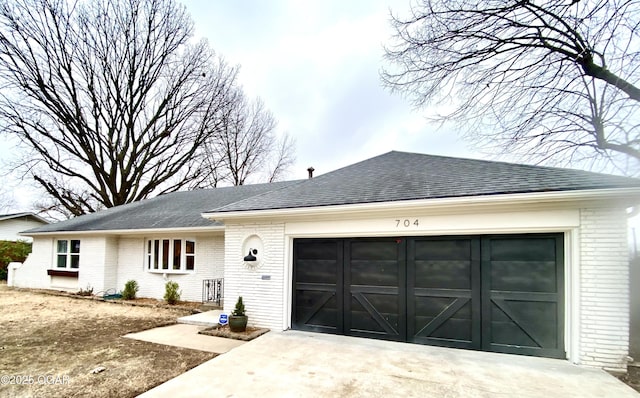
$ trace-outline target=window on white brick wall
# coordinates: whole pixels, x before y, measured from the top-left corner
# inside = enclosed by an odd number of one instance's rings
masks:
[[[57,240],[56,264],[56,268],[65,269],[79,269],[80,249],[80,240]]]
[[[164,238],[162,239],[151,239],[147,240],[146,245],[147,254],[146,259],[147,270],[151,272],[190,272],[195,270],[195,239],[176,239]]]

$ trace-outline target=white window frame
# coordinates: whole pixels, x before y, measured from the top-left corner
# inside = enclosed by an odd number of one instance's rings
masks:
[[[145,271],[152,273],[165,273],[182,274],[195,272],[196,239],[192,238],[176,238],[160,237],[158,238],[149,238],[145,239]],[[187,253],[187,247],[189,241],[193,248],[193,253]],[[189,258],[191,263],[191,269],[187,269],[187,262]],[[168,247],[164,250],[165,243]],[[176,254],[177,249],[181,252]]]
[[[81,245],[81,241],[78,239],[56,239],[55,253],[55,260],[53,269],[62,270],[79,270],[80,265]],[[64,251],[60,251],[60,242],[66,242],[66,246]],[[74,252],[73,249],[74,242],[77,242],[78,247],[77,252]],[[60,266],[59,261],[60,258],[64,258],[64,266],[62,267]],[[74,259],[77,259],[76,265],[77,266],[73,267]]]

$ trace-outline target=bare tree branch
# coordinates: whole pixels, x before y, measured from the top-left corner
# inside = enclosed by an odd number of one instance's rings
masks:
[[[209,180],[207,185],[212,186],[222,182],[234,185],[244,185],[250,177],[263,170],[269,173],[266,181],[271,182],[280,178],[286,173],[287,169],[295,160],[294,153],[294,142],[286,135],[279,143],[275,135],[275,131],[277,124],[273,116],[265,107],[263,102],[259,99],[249,101],[240,88],[236,88],[232,95],[233,99],[221,118],[219,128],[215,135],[206,144],[205,153],[207,158],[204,163],[210,165],[211,171]]]
[[[294,164],[296,159],[294,151],[295,147],[295,140],[288,134],[284,134],[275,144],[275,150],[272,155],[270,162],[268,182],[273,182],[281,180],[285,175],[290,167]]]
[[[393,44],[386,48],[386,57],[391,63],[381,76],[389,89],[407,94],[417,106],[437,105],[451,110],[433,117],[440,121],[453,120],[459,122],[468,137],[482,146],[493,146],[503,153],[518,152],[530,158],[545,161],[589,162],[600,165],[609,164],[628,174],[640,174],[640,85],[640,1],[634,0],[536,1],[518,0],[420,0],[405,19],[394,15],[392,22],[395,29]]]
[[[0,116],[4,133],[16,135],[35,155],[23,162],[33,179],[68,212],[77,215],[142,199],[152,195],[177,190],[202,180],[205,171],[198,160],[202,145],[218,133],[224,115],[233,100],[229,95],[235,85],[237,68],[229,66],[203,42],[192,43],[193,24],[184,7],[171,0],[90,0],[73,4],[63,0],[17,0],[0,4],[0,79],[3,89],[0,95]]]

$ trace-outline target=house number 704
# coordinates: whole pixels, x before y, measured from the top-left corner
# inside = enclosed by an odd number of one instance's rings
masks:
[[[410,219],[406,219],[400,220],[402,219],[396,219],[396,227],[398,228],[403,227],[407,228],[411,226],[412,225],[417,226],[415,227],[419,226],[419,221],[420,220],[416,219],[412,221]]]

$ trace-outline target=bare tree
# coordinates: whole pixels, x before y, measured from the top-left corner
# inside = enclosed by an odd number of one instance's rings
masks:
[[[640,0],[549,0],[539,1],[517,0],[421,0],[412,8],[409,17],[393,16],[392,21],[395,31],[394,42],[386,50],[386,58],[392,62],[383,73],[383,81],[391,89],[408,95],[418,107],[437,105],[450,111],[437,114],[433,119],[458,121],[468,136],[478,143],[499,148],[504,153],[519,153],[539,161],[588,162],[595,167],[613,166],[629,174],[640,174],[640,106],[639,69],[640,39],[639,34]]]
[[[229,66],[210,49],[206,41],[192,42],[193,24],[184,7],[171,0],[89,0],[75,3],[64,0],[17,0],[0,4],[0,119],[4,133],[17,135],[29,152],[21,164],[23,172],[32,177],[48,194],[61,212],[77,215],[130,202],[195,184],[205,178],[198,154],[203,144],[219,131],[222,113],[229,108],[229,92],[235,84],[237,68]]]
[[[283,179],[289,169],[295,162],[296,158],[294,153],[295,143],[295,139],[286,133],[277,140],[274,144],[274,151],[270,155],[268,161],[268,166],[267,171],[268,175],[267,182],[274,182]]]
[[[218,132],[207,141],[205,152],[211,173],[209,177],[209,186],[215,186],[220,182],[236,185],[244,185],[249,177],[264,172],[269,173],[265,181],[272,182],[283,176],[289,166],[295,161],[294,152],[294,142],[288,135],[284,135],[279,141],[275,135],[277,123],[271,112],[266,109],[261,99],[249,100],[240,88],[236,88],[231,95],[233,99],[221,118]]]
[[[16,204],[15,199],[12,193],[0,186],[0,213],[6,213],[12,211]]]

